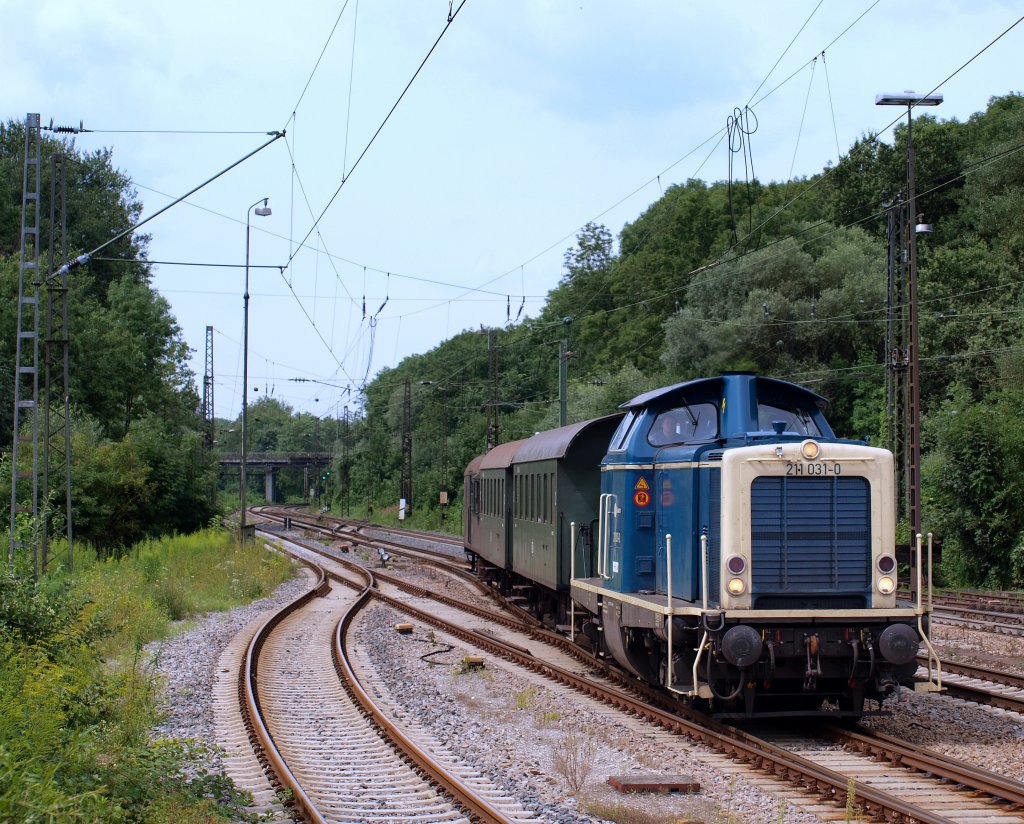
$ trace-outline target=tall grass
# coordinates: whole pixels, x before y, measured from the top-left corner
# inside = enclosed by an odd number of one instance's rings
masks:
[[[140,652],[145,644],[174,632],[176,622],[203,612],[227,609],[268,593],[293,574],[289,561],[256,545],[239,546],[231,535],[218,529],[146,542],[115,560],[95,560],[96,554],[77,550],[75,578],[54,574],[35,585],[27,570],[5,569],[0,575],[0,821],[29,822],[97,821],[160,824],[244,818],[229,780],[189,768],[198,754],[195,743],[183,741],[150,741],[149,734],[157,718],[157,680]]]
[[[293,574],[290,562],[284,556],[264,550],[260,544],[243,546],[228,531],[211,529],[185,536],[176,536],[144,541],[118,560],[97,560],[81,565],[75,589],[90,603],[89,618],[102,630],[105,654],[111,657],[127,656],[151,641],[165,637],[174,623],[206,612],[224,611],[264,596]]]

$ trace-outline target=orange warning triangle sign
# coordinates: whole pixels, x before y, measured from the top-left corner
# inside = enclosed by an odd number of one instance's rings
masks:
[[[635,486],[635,490],[648,490],[649,486],[645,478],[641,477]]]

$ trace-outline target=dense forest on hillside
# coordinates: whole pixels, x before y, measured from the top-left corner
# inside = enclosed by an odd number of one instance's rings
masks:
[[[886,399],[887,207],[906,195],[906,125],[889,145],[865,134],[837,164],[810,178],[768,183],[688,182],[670,187],[634,221],[618,229],[588,223],[564,257],[564,271],[539,315],[503,327],[468,331],[378,374],[350,404],[350,421],[298,415],[277,400],[262,398],[250,407],[250,451],[331,450],[333,460],[327,498],[335,512],[378,515],[396,507],[400,492],[403,423],[408,414],[412,447],[412,510],[420,525],[439,524],[441,490],[451,495],[449,526],[457,528],[463,467],[490,442],[505,442],[557,424],[560,345],[567,349],[569,422],[607,413],[643,390],[725,370],[750,370],[803,383],[831,400],[829,417],[838,433],[886,445],[890,430]],[[1024,428],[1017,413],[1024,401],[1021,286],[1024,281],[1024,97],[1007,94],[964,123],[916,116],[914,130],[919,214],[935,228],[918,242],[921,362],[924,525],[945,541],[944,574],[949,582],[1024,586]],[[76,515],[86,529],[112,525],[116,539],[162,530],[186,530],[210,519],[215,464],[204,450],[194,378],[187,370],[184,343],[164,300],[149,287],[144,236],[136,236],[75,277],[73,368]],[[74,153],[69,190],[69,227],[74,254],[133,220],[140,209],[128,178],[113,167],[110,153]],[[0,314],[0,443],[9,444],[22,134],[13,123],[0,131],[0,279],[8,297]],[[238,421],[218,421],[218,451],[238,451]],[[279,489],[293,501],[303,495],[303,478],[281,473]],[[231,502],[231,480],[223,481],[223,500]],[[262,479],[254,477],[252,500],[258,500]]]

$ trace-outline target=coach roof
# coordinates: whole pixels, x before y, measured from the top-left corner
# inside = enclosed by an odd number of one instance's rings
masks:
[[[511,464],[515,456],[517,451],[525,441],[523,440],[515,440],[497,446],[484,455],[479,466],[480,470],[495,469],[507,469]]]
[[[603,426],[608,429],[608,439],[612,431],[622,417],[622,412],[611,415],[584,421],[539,433],[524,441],[515,457],[515,463],[564,458],[575,440],[582,434],[590,429]]]

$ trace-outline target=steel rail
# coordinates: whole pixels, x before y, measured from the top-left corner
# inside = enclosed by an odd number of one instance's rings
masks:
[[[315,824],[326,824],[326,820],[320,813],[288,766],[276,745],[263,717],[258,694],[258,668],[260,651],[273,629],[291,614],[300,609],[315,597],[323,597],[329,590],[325,569],[307,561],[303,562],[319,575],[316,584],[308,591],[267,619],[255,633],[247,649],[239,675],[240,703],[253,750],[275,788],[290,791],[291,797],[286,803],[305,821]]]
[[[417,547],[397,542],[365,535],[362,531],[363,525],[357,525],[358,532],[337,532],[338,527],[328,527],[323,523],[310,517],[303,518],[292,515],[284,515],[270,507],[260,507],[255,510],[263,517],[282,522],[285,517],[290,518],[294,526],[308,529],[327,534],[336,539],[343,539],[359,545],[368,546],[382,545],[395,552],[415,554],[418,558],[425,556],[436,559],[450,568],[456,557],[448,553],[424,547]],[[455,568],[467,573],[469,569],[468,564],[456,563]],[[456,545],[456,542],[445,541],[437,536],[422,534],[431,539]],[[383,532],[393,531],[387,528],[368,525]],[[349,523],[331,518],[332,522],[339,522],[339,526]],[[405,530],[404,534],[413,534],[412,531]]]
[[[356,616],[376,594],[375,584],[372,580],[360,594],[356,601],[343,615],[336,626],[333,649],[335,668],[345,687],[359,704],[370,719],[399,750],[423,773],[476,819],[497,824],[513,824],[514,820],[510,818],[472,790],[459,778],[440,764],[426,751],[421,748],[387,717],[362,686],[349,660],[346,647],[347,637]]]
[[[425,532],[406,528],[381,525],[363,521],[354,521],[338,518],[339,522],[355,524],[359,529],[373,529],[393,535],[414,537],[421,539],[426,539],[461,547],[463,544],[461,536],[442,533]]]
[[[931,623],[965,628],[980,632],[983,632],[1010,637],[1024,637],[1024,627],[1017,623],[1005,624],[993,621],[991,617],[987,619],[974,619],[944,611],[944,607],[934,610],[931,616]]]
[[[343,686],[402,755],[415,765],[417,769],[441,790],[452,798],[477,820],[497,824],[514,824],[514,821],[481,797],[403,733],[375,703],[360,683],[348,658],[345,643],[346,636],[354,618],[376,592],[375,573],[348,560],[331,558],[361,573],[367,580],[355,602],[343,615],[336,626],[332,654],[335,669]],[[265,754],[277,773],[284,778],[282,783],[294,792],[298,801],[295,806],[304,819],[318,824],[325,821],[288,769],[261,720],[260,726],[269,741],[269,751]],[[359,587],[353,582],[301,558],[304,563],[320,571],[325,576],[319,584],[287,608],[289,612],[298,608],[318,593],[328,577],[352,588]],[[271,618],[264,626],[274,622],[275,627],[285,616],[280,613]],[[314,551],[321,551],[300,541],[291,541]]]
[[[832,726],[826,728],[827,734],[840,741],[849,749],[886,760],[896,765],[906,766],[942,779],[953,784],[960,784],[1015,805],[1024,805],[1024,783],[988,770],[951,759],[922,747],[912,747],[900,740],[881,732],[844,729]]]
[[[950,662],[944,659],[943,666],[945,671],[963,676],[991,682],[1015,688],[1024,689],[1024,676],[1012,673],[1003,672],[964,662]],[[918,664],[926,666],[927,659],[918,656]]]
[[[944,680],[943,684],[945,693],[952,697],[975,703],[986,705],[1024,714],[1024,696],[1016,696],[992,691],[984,688],[958,682],[954,680]],[[1024,677],[1010,673],[1001,672],[974,665],[943,660],[945,673],[991,682],[995,684],[1017,689],[1024,689]]]

